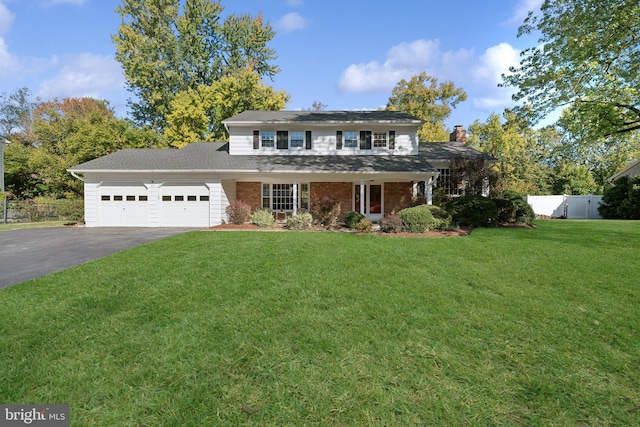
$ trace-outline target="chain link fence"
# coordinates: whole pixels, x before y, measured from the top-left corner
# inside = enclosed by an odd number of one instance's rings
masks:
[[[56,221],[81,222],[84,218],[84,205],[82,200],[75,200],[63,199],[46,202],[41,202],[29,200],[21,201],[8,201],[7,206],[7,223],[20,223],[33,222]],[[2,209],[0,207],[0,222],[4,222]],[[2,202],[0,198],[0,206],[2,206]]]

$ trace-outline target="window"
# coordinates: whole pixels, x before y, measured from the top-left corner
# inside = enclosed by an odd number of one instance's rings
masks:
[[[113,198],[114,201],[121,201],[123,200],[123,196],[121,195],[115,195]]]
[[[293,191],[294,187],[293,184],[265,184],[262,185],[262,207],[268,209],[275,211],[293,211],[294,204]],[[298,209],[303,209],[308,210],[310,197],[309,184],[307,183],[298,184],[297,195],[297,205]]]
[[[261,134],[261,144],[263,148],[274,148],[275,146],[275,132],[271,131],[263,131]]]
[[[204,201],[208,202],[209,200],[209,196],[201,195],[200,197],[200,201]]]
[[[175,197],[174,195],[174,201],[184,201],[184,196],[180,195],[176,195]]]
[[[148,200],[148,196],[144,195],[140,195],[139,197],[138,195],[138,201],[146,201]]]
[[[463,190],[458,183],[454,183],[451,178],[450,171],[447,167],[446,169],[438,169],[439,175],[436,181],[436,187],[440,188],[444,191],[446,195],[451,196],[459,196],[463,194]]]
[[[292,131],[290,134],[290,147],[293,148],[301,148],[304,146],[305,138],[305,133],[301,131]]]
[[[136,199],[137,198],[133,195],[127,195],[126,197],[126,201],[135,201]]]
[[[386,132],[374,132],[373,140],[373,144],[374,148],[382,148],[387,147],[387,136]]]
[[[349,132],[344,132],[344,147],[347,148],[357,148],[359,139],[358,138],[358,132],[354,132],[348,131]]]
[[[101,198],[102,201],[110,201],[110,196],[108,195],[102,195]]]
[[[272,199],[272,209],[275,211],[289,211],[293,210],[293,190],[291,184],[273,184],[272,188],[273,192]]]
[[[187,201],[197,201],[197,196],[193,195],[189,195],[188,197],[187,195]]]
[[[171,201],[171,196],[169,195],[163,195],[162,197],[162,201]]]

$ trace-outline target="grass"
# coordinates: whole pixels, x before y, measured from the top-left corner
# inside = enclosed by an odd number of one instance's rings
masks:
[[[0,291],[0,403],[69,403],[73,425],[174,426],[230,425],[457,425],[584,425],[595,426],[640,424],[640,284],[640,222],[588,221],[542,221],[537,229],[478,229],[468,237],[431,239],[357,235],[347,233],[195,232],[148,244],[87,264]]]
[[[16,223],[9,223],[5,224],[0,221],[0,232],[2,231],[18,229],[31,228],[50,227],[63,226],[69,223],[67,221],[50,221],[38,222]]]

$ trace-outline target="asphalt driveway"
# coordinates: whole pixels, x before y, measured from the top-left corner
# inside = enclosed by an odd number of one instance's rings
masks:
[[[180,234],[194,229],[174,228],[95,228],[73,227],[46,227],[0,231],[0,289],[46,275],[149,242]]]

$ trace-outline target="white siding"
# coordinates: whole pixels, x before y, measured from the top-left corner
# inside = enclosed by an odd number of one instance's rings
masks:
[[[84,213],[86,227],[94,227],[98,226],[97,209],[97,193],[98,183],[89,183],[85,182],[84,187],[84,201],[85,215]]]
[[[256,126],[248,128],[235,126],[231,128],[229,151],[230,155],[411,155],[418,154],[418,144],[417,127],[395,127],[391,125],[356,125],[315,128],[311,127],[304,128],[287,126],[275,127]],[[265,148],[253,149],[253,130],[268,131],[312,131],[312,149],[308,150],[304,148],[290,148],[286,150],[271,148]],[[391,150],[387,148],[375,148],[370,150],[350,149],[344,148],[340,150],[336,150],[336,132],[359,131],[387,132],[394,129],[395,133],[395,149]]]

